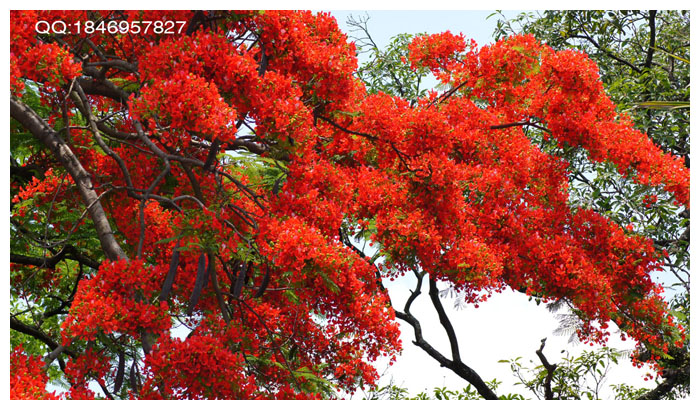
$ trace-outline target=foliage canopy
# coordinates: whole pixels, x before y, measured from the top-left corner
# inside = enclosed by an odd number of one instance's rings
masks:
[[[597,66],[583,53],[572,50],[555,51],[529,35],[515,35],[481,48],[450,32],[411,39],[408,57],[393,62],[416,72],[431,72],[448,91],[391,95],[379,85],[369,88],[356,76],[356,51],[329,14],[285,11],[247,12],[85,12],[11,12],[11,197],[11,395],[18,398],[53,398],[45,389],[47,379],[66,384],[66,398],[94,398],[93,382],[105,397],[154,399],[325,398],[377,382],[373,363],[380,357],[394,358],[401,350],[396,317],[414,326],[416,341],[440,363],[462,374],[484,398],[498,397],[463,361],[455,344],[448,359],[427,345],[409,308],[420,287],[401,311],[393,306],[381,282],[409,273],[430,284],[430,295],[446,331],[451,332],[438,297],[437,281],[448,282],[469,303],[484,303],[490,294],[512,288],[547,301],[560,300],[577,314],[581,339],[605,343],[611,320],[658,361],[685,338],[649,275],[660,268],[663,255],[646,236],[598,211],[570,200],[570,162],[560,153],[581,148],[592,162],[610,164],[621,178],[665,191],[675,206],[689,206],[689,171],[682,158],[660,150],[604,93]],[[36,33],[36,21],[60,20],[82,33]],[[526,133],[540,130],[541,142],[557,149],[543,150]]]

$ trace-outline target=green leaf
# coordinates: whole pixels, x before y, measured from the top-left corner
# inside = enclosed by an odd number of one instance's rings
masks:
[[[660,101],[647,101],[649,102],[636,103],[633,108],[638,108],[660,110],[672,110],[685,108],[690,109],[690,102]]]
[[[329,289],[329,290],[335,294],[337,294],[340,292],[340,288],[323,272],[321,272],[320,275],[326,285]]]
[[[298,304],[299,303],[299,299],[298,297],[293,291],[289,290],[285,290],[283,293],[287,298],[288,300],[294,304]]]
[[[673,309],[670,313],[679,320],[682,321],[686,321],[687,319],[687,315],[684,313],[680,311],[674,310]]]
[[[652,47],[654,46],[650,47],[655,50],[670,56],[680,61],[690,64],[690,60],[681,57],[664,50],[661,49],[657,47]]]

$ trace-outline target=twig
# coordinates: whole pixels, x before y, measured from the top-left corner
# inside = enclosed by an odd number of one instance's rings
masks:
[[[545,400],[553,400],[553,393],[551,388],[551,384],[554,373],[557,367],[557,364],[550,364],[542,352],[545,346],[546,338],[541,340],[541,344],[540,348],[536,352],[536,353],[543,365],[547,371],[547,374],[544,385],[545,393]]]

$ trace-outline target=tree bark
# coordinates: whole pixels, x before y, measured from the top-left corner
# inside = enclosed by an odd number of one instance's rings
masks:
[[[91,178],[71,149],[62,139],[43,119],[24,103],[11,97],[11,117],[18,121],[48,148],[54,156],[66,169],[74,180],[82,199],[95,226],[103,251],[110,260],[128,259],[115,238],[107,216],[100,202],[99,197],[93,186]]]

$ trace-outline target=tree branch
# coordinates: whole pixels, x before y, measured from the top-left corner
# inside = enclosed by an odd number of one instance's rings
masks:
[[[541,344],[540,348],[536,352],[536,353],[543,365],[547,371],[547,375],[544,383],[545,395],[545,400],[553,400],[553,393],[551,388],[551,384],[554,373],[558,365],[554,364],[550,364],[545,356],[544,357],[543,351],[546,342],[546,338],[541,340]]]
[[[603,48],[597,41],[587,34],[583,35],[578,34],[576,35],[570,35],[571,38],[578,38],[588,40],[592,44],[598,49],[606,54],[611,58],[627,66],[632,69],[637,73],[641,73],[641,70],[633,64],[615,55],[611,52]]]
[[[665,380],[654,389],[637,398],[637,400],[659,400],[672,391],[677,385],[677,381],[683,377],[689,377],[690,371],[689,366],[678,369],[667,369],[665,372]]]
[[[47,258],[36,257],[11,253],[10,256],[10,262],[25,265],[29,265],[44,268],[54,269],[57,264],[63,260],[68,259],[77,261],[94,269],[99,269],[100,263],[87,257],[79,252],[72,246],[68,245],[62,249],[57,254]]]
[[[419,294],[423,275],[418,275],[418,284],[416,289],[407,302],[403,313],[395,309],[395,316],[413,326],[414,331],[415,345],[419,347],[438,362],[441,366],[449,369],[475,387],[478,393],[488,400],[498,400],[498,396],[481,378],[474,370],[465,364],[459,359],[459,355],[456,343],[456,337],[449,321],[444,322],[441,316],[441,321],[450,338],[452,348],[453,360],[449,359],[443,355],[424,339],[420,322],[410,312],[410,306]],[[431,285],[431,300],[433,294],[437,296],[437,288],[433,289],[433,285]],[[440,311],[436,305],[436,307],[440,316]],[[454,359],[455,350],[457,359]],[[438,301],[440,308],[443,306]],[[453,339],[455,343],[452,344]]]
[[[126,255],[117,242],[106,215],[95,190],[90,176],[70,148],[60,137],[43,119],[24,103],[11,97],[11,117],[18,121],[46,146],[47,146],[54,156],[67,170],[75,182],[83,201],[94,224],[102,247],[107,257],[111,260],[128,259]]]
[[[648,69],[652,67],[653,57],[656,41],[656,18],[657,10],[650,10],[649,19],[649,24],[650,34],[649,45],[644,66],[644,67]]]
[[[461,361],[457,337],[453,327],[443,307],[439,297],[436,281],[432,277],[429,281],[429,294],[431,301],[437,312],[441,324],[447,334],[450,344],[452,356],[452,361],[459,362]]]
[[[415,339],[414,344],[422,349],[438,362],[441,366],[449,369],[475,387],[482,396],[488,400],[498,400],[498,396],[492,391],[475,371],[462,362],[457,362],[449,360],[428,343],[423,337],[420,323],[413,315],[398,311],[395,311],[396,317],[410,324],[414,329],[414,335]]]
[[[46,344],[52,352],[56,351],[61,345],[52,339],[45,333],[37,327],[25,324],[14,317],[10,316],[10,329],[14,330],[32,337]],[[63,349],[58,353],[63,352],[74,358],[77,357],[75,353],[67,349]]]
[[[441,323],[448,335],[452,349],[453,360],[449,360],[425,340],[422,333],[422,328],[419,320],[410,313],[410,309],[413,303],[421,293],[423,275],[416,273],[417,281],[416,287],[411,293],[404,307],[404,311],[400,311],[393,307],[396,317],[406,322],[414,328],[414,344],[423,350],[443,367],[448,368],[474,386],[483,397],[490,400],[497,400],[498,396],[492,391],[475,371],[461,361],[455,332],[440,302],[435,281],[431,280],[429,293],[440,318]],[[339,231],[341,242],[364,258],[367,256],[353,245],[341,227]],[[385,290],[381,282],[381,274],[377,269],[377,280],[381,289]]]
[[[515,122],[490,126],[489,128],[493,130],[521,126],[530,126],[539,129],[548,133],[551,134],[553,133],[548,129],[535,123],[526,121],[520,122]]]
[[[98,80],[99,76],[99,71],[94,68],[86,67],[83,72],[94,78],[82,77],[78,77],[78,83],[82,87],[86,94],[94,95],[98,95],[110,98],[122,104],[126,104],[129,98],[130,93],[118,87],[109,81],[107,80]]]

